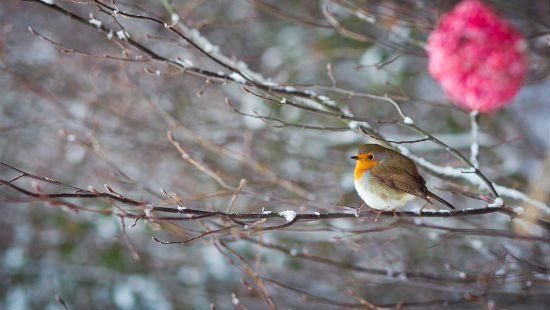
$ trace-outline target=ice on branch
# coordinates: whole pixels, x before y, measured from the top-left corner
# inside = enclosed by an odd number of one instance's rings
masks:
[[[315,97],[317,96],[315,92],[310,90],[306,90],[308,89],[304,90],[304,94],[305,94],[311,97]]]
[[[351,121],[348,123],[348,127],[353,130],[361,127],[366,128],[370,128],[370,125],[367,124],[369,123],[356,121]]]
[[[219,47],[214,45],[210,42],[204,37],[203,37],[197,29],[192,29],[190,32],[191,36],[193,37],[193,41],[199,45],[206,53],[210,53],[212,52],[216,53],[219,51]]]
[[[185,59],[180,59],[178,58],[175,62],[185,68],[193,67],[193,62],[189,60]]]
[[[487,206],[490,208],[497,208],[503,206],[504,202],[503,202],[502,198],[498,197],[497,198],[496,197],[492,203]]]
[[[433,213],[431,214],[438,213],[449,213],[452,211],[445,209],[427,209],[417,208],[413,208],[409,210],[411,211],[411,212],[419,214],[426,213]]]
[[[144,213],[147,217],[151,217],[151,213],[153,208],[151,205],[147,205],[144,210]]]
[[[246,80],[239,74],[235,72],[234,72],[230,74],[229,73],[229,77],[233,79],[235,82],[240,83],[246,83]]]
[[[123,30],[120,30],[116,32],[117,37],[121,40],[125,39],[130,38],[130,36],[128,32]]]
[[[328,106],[335,107],[336,107],[335,101],[326,96],[322,95],[320,95],[316,97],[323,102],[322,103]]]
[[[523,207],[520,206],[512,208],[514,212],[518,215],[523,215],[525,211],[525,209]]]
[[[350,110],[348,106],[343,106],[345,107],[340,108],[340,112],[343,113],[341,114],[347,117],[354,117],[354,115]]]
[[[93,15],[90,12],[90,15],[89,24],[93,25],[98,28],[100,28],[102,24],[103,23],[99,20],[95,19]]]
[[[343,212],[346,214],[351,214],[355,216],[355,217],[359,217],[359,211],[358,213],[357,209],[350,209],[352,210],[347,210]]]
[[[359,19],[366,21],[370,23],[375,23],[376,21],[375,17],[373,16],[367,15],[365,14],[361,11],[356,11],[355,14]]]
[[[204,52],[210,53],[212,52],[217,53],[219,51],[219,47],[218,46],[209,44],[210,45],[206,45],[204,49],[206,51]]]
[[[292,210],[286,210],[279,213],[278,214],[283,217],[284,217],[287,222],[290,222],[294,220],[296,216],[296,212]]]
[[[471,162],[476,168],[479,167],[478,157],[479,155],[479,126],[477,122],[477,117],[479,113],[477,110],[475,110],[470,112],[471,127],[472,139],[472,143],[470,147],[471,158],[470,160]]]
[[[56,3],[55,2],[54,0],[41,0],[42,2],[48,4],[48,5],[52,5]]]
[[[403,120],[403,123],[407,125],[413,125],[414,123],[414,122],[410,117],[406,116]]]

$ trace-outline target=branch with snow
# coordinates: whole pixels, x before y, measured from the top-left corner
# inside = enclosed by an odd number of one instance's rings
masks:
[[[479,112],[474,110],[470,112],[469,117],[470,115],[471,129],[472,141],[470,149],[470,161],[475,168],[478,168],[479,166],[478,158],[479,154],[479,124],[478,126],[479,118]]]

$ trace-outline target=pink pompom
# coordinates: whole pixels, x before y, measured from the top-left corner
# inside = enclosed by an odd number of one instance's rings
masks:
[[[526,43],[522,35],[509,24],[480,1],[476,0],[464,0],[442,17],[437,28],[429,36],[426,47],[429,58],[429,72],[438,82],[449,97],[460,106],[468,110],[477,110],[483,112],[495,110],[507,104],[520,89],[527,67]]]

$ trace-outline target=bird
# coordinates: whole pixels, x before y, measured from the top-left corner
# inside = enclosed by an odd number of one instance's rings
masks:
[[[381,211],[393,211],[395,214],[395,209],[404,205],[409,201],[418,197],[421,198],[431,205],[434,205],[433,200],[437,201],[450,209],[455,210],[454,206],[442,198],[429,191],[425,184],[425,180],[419,173],[416,164],[408,157],[396,151],[377,144],[363,144],[359,149],[356,155],[350,157],[356,161],[354,173],[354,180],[355,188],[361,198],[369,208]]]

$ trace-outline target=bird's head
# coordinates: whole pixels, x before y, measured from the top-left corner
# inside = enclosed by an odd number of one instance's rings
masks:
[[[363,172],[383,162],[386,158],[385,153],[385,148],[379,145],[375,144],[365,144],[360,147],[356,155],[350,157],[355,160],[356,160],[356,164],[355,168],[354,175],[355,180],[359,180],[362,176]]]

